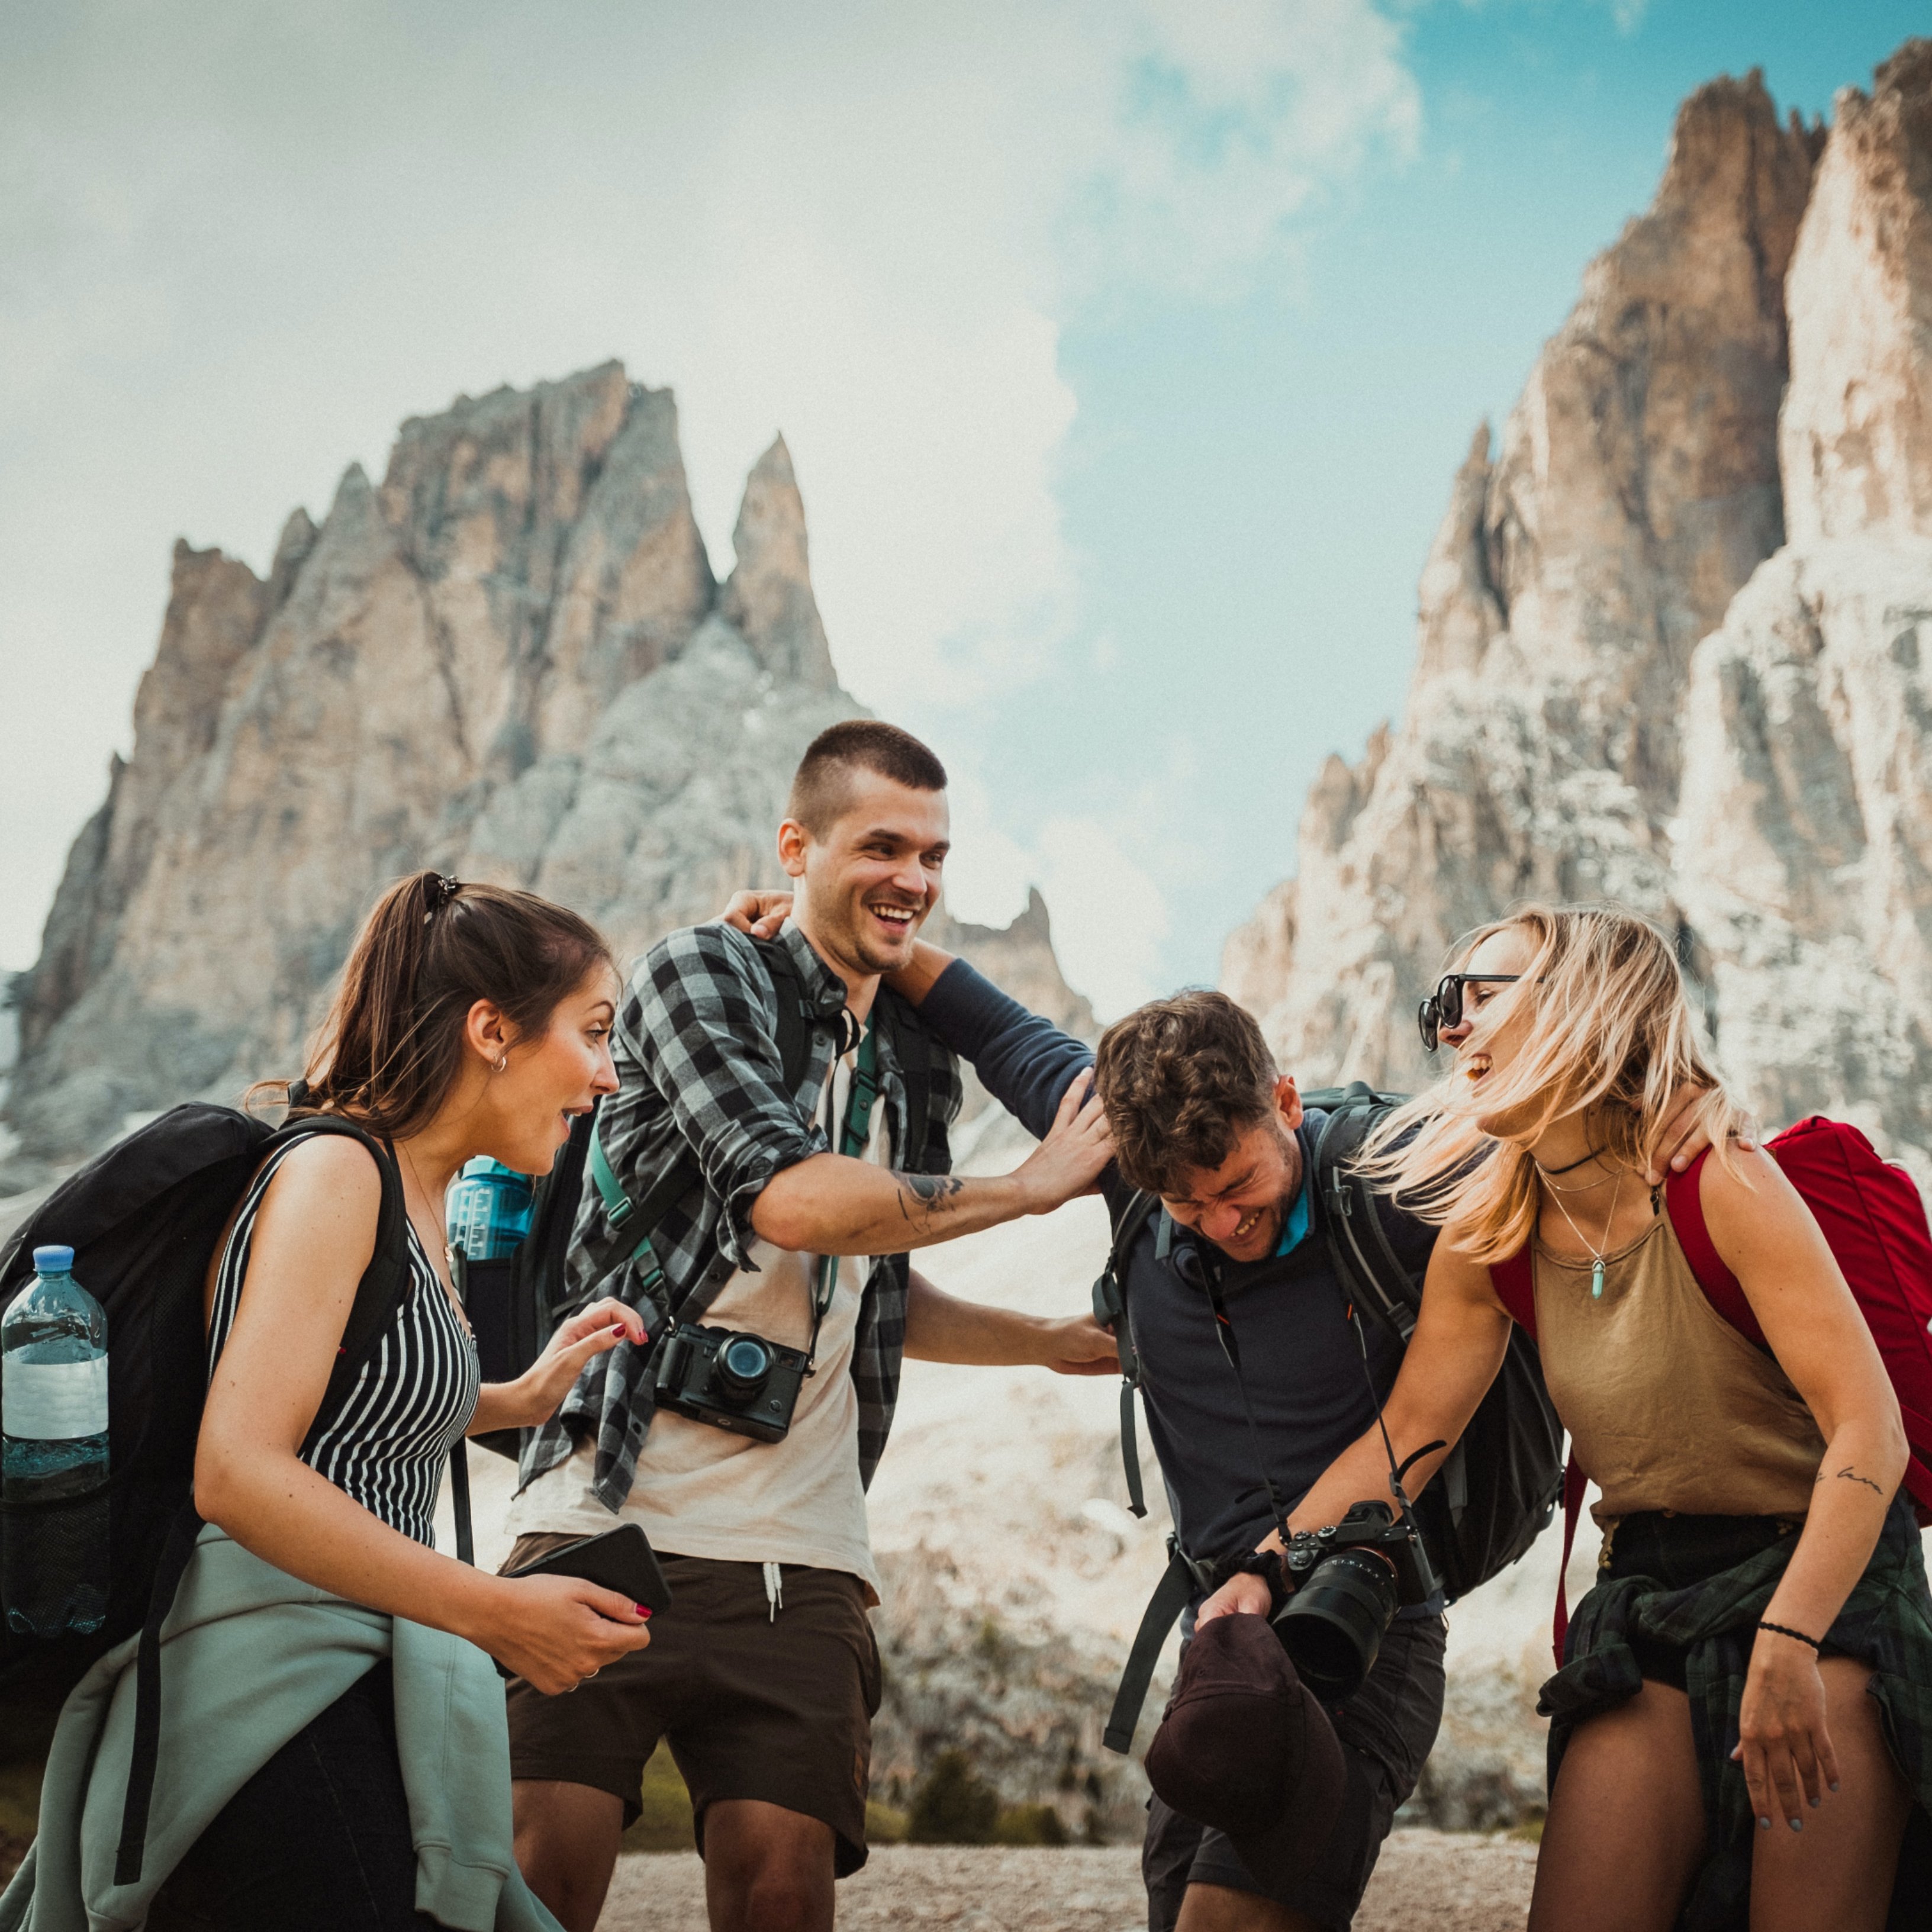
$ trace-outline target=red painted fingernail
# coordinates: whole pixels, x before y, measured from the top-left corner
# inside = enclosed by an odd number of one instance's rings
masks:
[[[640,1604],[633,1606],[641,1619],[648,1621],[652,1615],[652,1612],[648,1606]]]

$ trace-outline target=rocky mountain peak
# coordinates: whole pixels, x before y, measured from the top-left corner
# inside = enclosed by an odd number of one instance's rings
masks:
[[[1872,94],[1844,89],[1792,272],[1792,380],[1781,426],[1790,532],[1798,542],[1876,530],[1932,535],[1932,401],[1924,344],[1932,334],[1932,40],[1912,40],[1877,70]]]
[[[810,580],[802,502],[788,448],[780,435],[760,458],[749,475],[734,534],[735,564],[720,600],[720,614],[737,627],[772,674],[821,688],[833,688],[836,676]]]
[[[752,471],[737,528],[737,566],[721,593],[692,512],[670,392],[640,387],[615,362],[524,391],[502,388],[404,424],[380,486],[351,464],[320,528],[300,510],[287,520],[266,581],[237,560],[179,544],[161,640],[136,701],[134,751],[71,851],[36,964],[21,978],[22,1054],[7,1105],[21,1144],[16,1178],[98,1145],[129,1114],[290,1071],[362,914],[386,880],[422,864],[543,891],[585,911],[627,956],[772,874],[771,839],[795,761],[818,730],[860,709],[838,685],[811,586],[802,501],[782,439]],[[1041,910],[1011,944],[1040,997],[1084,1012],[1059,976]]]
[[[1294,874],[1229,940],[1223,980],[1258,1012],[1292,1071],[1411,1087],[1430,1076],[1408,1016],[1456,936],[1525,897],[1616,900],[1651,914],[1676,935],[1722,1064],[1768,1125],[1816,1107],[1851,1117],[1932,1174],[1932,713],[1920,629],[1932,616],[1932,440],[1927,430],[1932,293],[1932,45],[1912,42],[1878,71],[1871,94],[1841,94],[1831,131],[1779,122],[1759,76],[1712,82],[1684,104],[1656,200],[1586,271],[1578,304],[1540,354],[1494,452],[1478,434],[1423,571],[1417,666],[1404,718],[1352,770],[1330,759],[1312,786],[1300,823]]]

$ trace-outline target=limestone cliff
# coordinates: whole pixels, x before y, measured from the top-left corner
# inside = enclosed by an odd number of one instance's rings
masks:
[[[387,879],[422,864],[542,891],[584,911],[628,956],[675,926],[712,914],[734,889],[772,879],[771,837],[796,759],[817,730],[861,709],[838,684],[810,580],[802,506],[787,448],[776,441],[752,472],[736,532],[736,568],[717,585],[691,510],[670,393],[635,386],[615,362],[523,393],[506,388],[404,425],[380,485],[352,466],[320,528],[296,512],[266,578],[219,553],[179,546],[159,649],[136,699],[134,750],[72,850],[37,962],[17,987],[22,1052],[9,1102],[16,1178],[97,1144],[132,1113],[290,1070],[362,914]],[[1037,904],[1006,934],[967,931],[968,946],[1001,949],[1062,1018],[1084,1009],[1061,982]]]
[[[1410,1016],[1457,934],[1523,896],[1618,899],[1664,920],[1677,934],[1726,1066],[1768,1122],[1822,1105],[1862,1118],[1911,1159],[1932,1147],[1928,1064],[1927,736],[1918,626],[1932,610],[1932,344],[1924,318],[1932,298],[1932,44],[1911,43],[1879,71],[1872,94],[1841,94],[1830,134],[1780,124],[1759,78],[1713,82],[1684,105],[1654,205],[1588,269],[1579,304],[1542,353],[1495,449],[1478,434],[1421,575],[1418,659],[1404,718],[1353,770],[1331,758],[1307,800],[1294,874],[1228,941],[1223,975],[1298,1071],[1411,1084],[1427,1076]]]

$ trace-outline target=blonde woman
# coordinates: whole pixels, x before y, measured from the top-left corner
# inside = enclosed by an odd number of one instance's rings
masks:
[[[1511,1325],[1490,1270],[1528,1247],[1545,1376],[1580,1463],[1603,1491],[1594,1511],[1605,1538],[1599,1580],[1571,1622],[1564,1666],[1544,1688],[1540,1708],[1551,1716],[1551,1795],[1530,1920],[1532,1932],[1668,1932],[1668,1928],[1882,1928],[1908,1816],[1932,1798],[1932,1616],[1917,1529],[1900,1486],[1907,1453],[1896,1398],[1863,1318],[1810,1213],[1769,1157],[1732,1137],[1740,1117],[1701,1049],[1671,946],[1648,922],[1613,910],[1530,908],[1475,934],[1460,964],[1469,1025],[1447,1078],[1390,1119],[1370,1158],[1406,1205],[1441,1223],[1418,1325],[1386,1412],[1397,1456],[1460,1435],[1501,1364]],[[1715,1150],[1701,1178],[1708,1232],[1761,1324],[1768,1349],[1757,1348],[1711,1308],[1645,1172],[1664,1170],[1686,1093]],[[1389,1493],[1382,1438],[1371,1431],[1322,1478],[1290,1520],[1297,1531],[1335,1521],[1356,1500]],[[1240,1578],[1216,1610],[1247,1608],[1256,1579]],[[1433,1474],[1442,1449],[1418,1462],[1412,1484]]]

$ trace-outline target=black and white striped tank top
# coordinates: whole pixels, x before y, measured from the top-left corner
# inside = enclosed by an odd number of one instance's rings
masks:
[[[376,1342],[334,1420],[302,1453],[302,1460],[385,1522],[420,1543],[434,1546],[434,1511],[442,1467],[476,1409],[481,1372],[475,1342],[425,1253],[412,1224],[408,1228],[408,1268],[389,1323]],[[222,1254],[209,1326],[209,1375],[232,1328],[248,1264],[254,1226],[262,1196],[281,1161],[300,1138],[278,1150],[253,1180]]]

